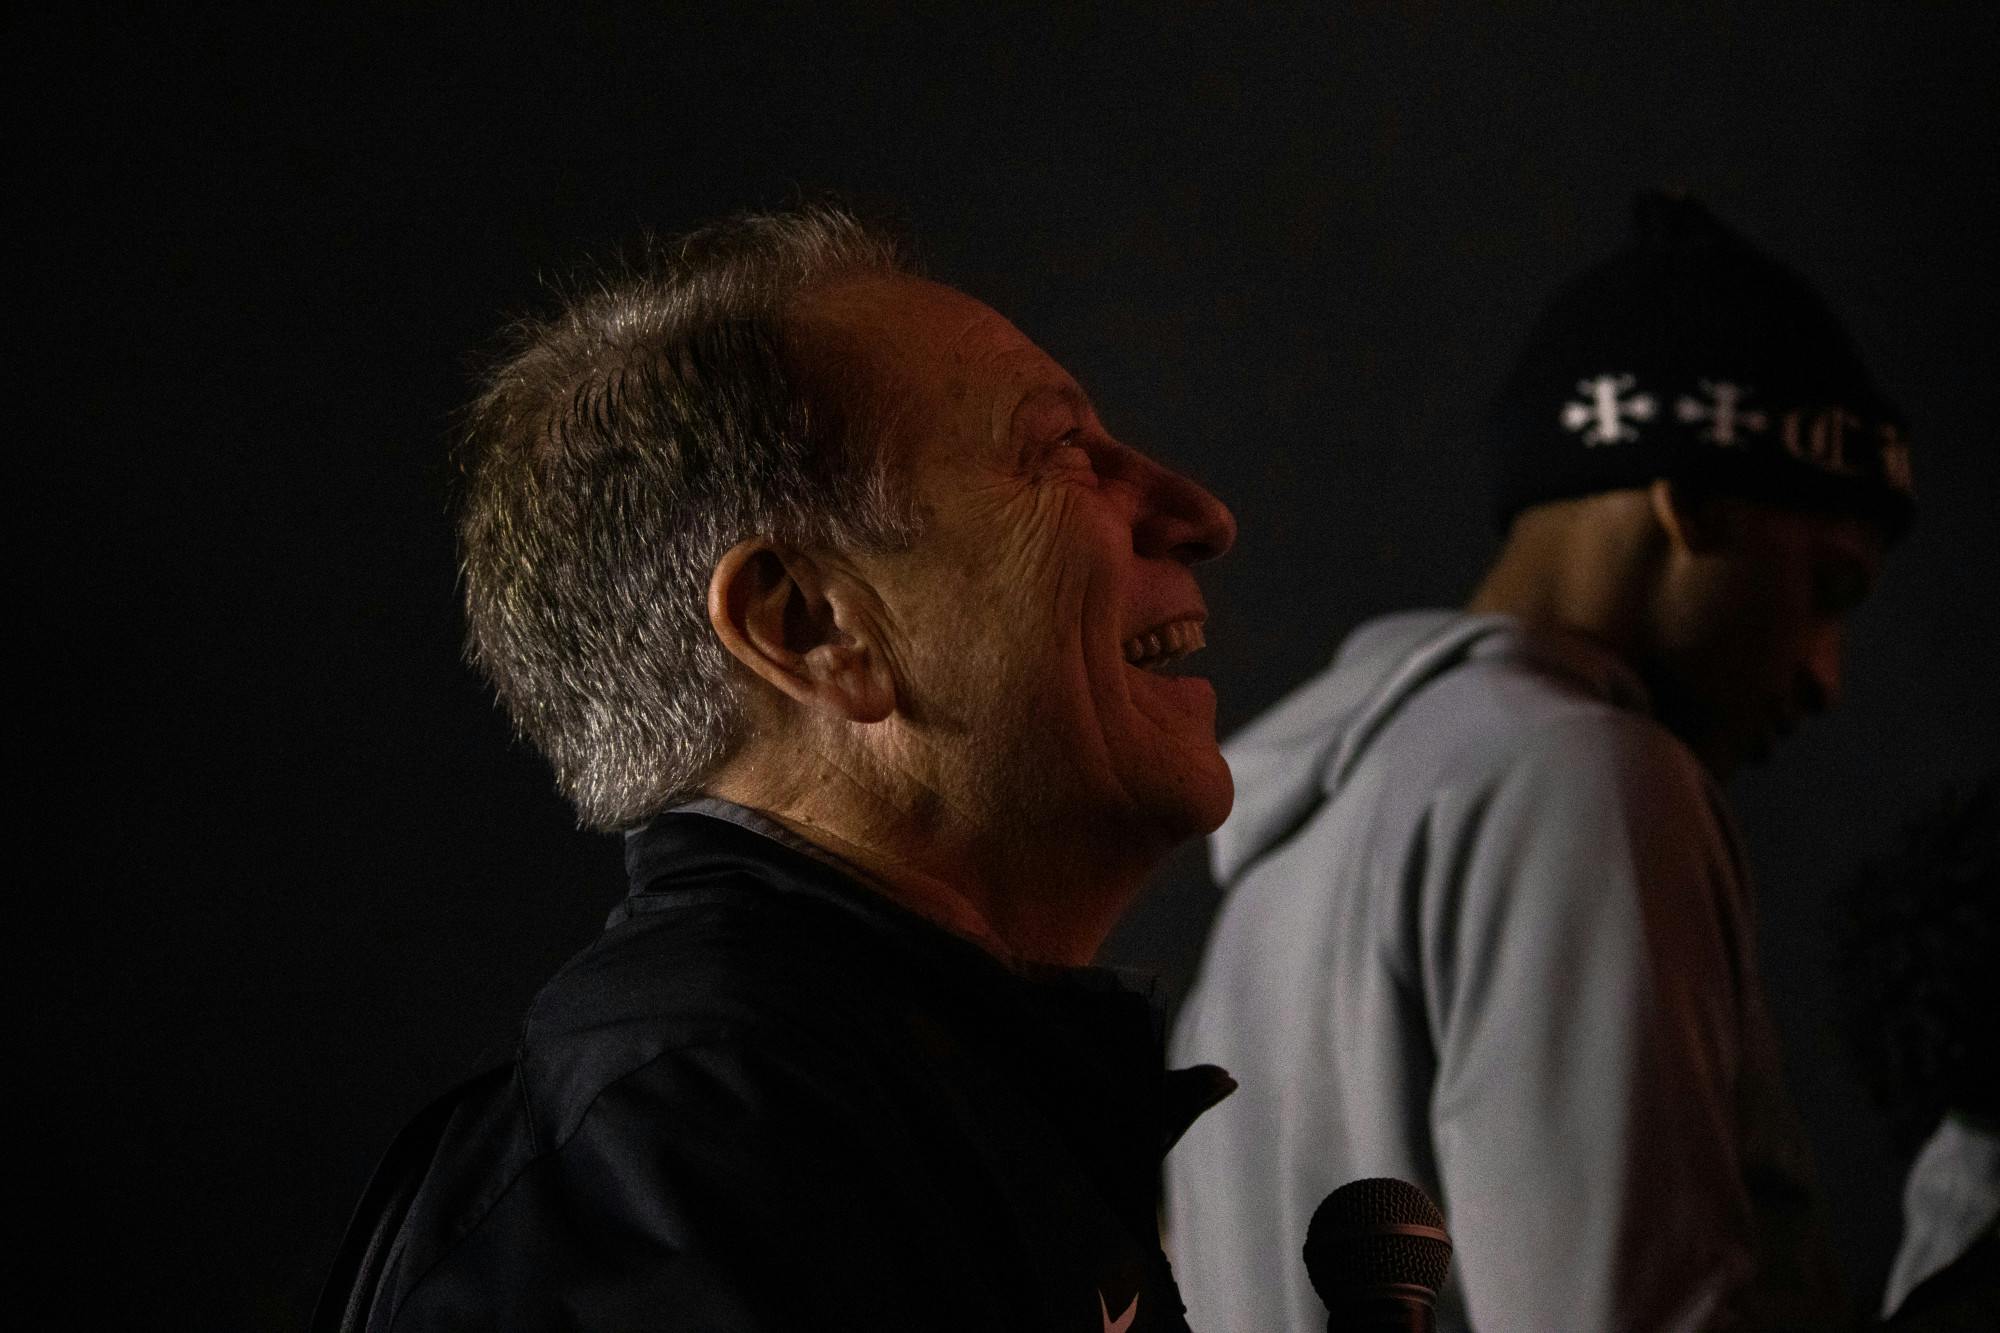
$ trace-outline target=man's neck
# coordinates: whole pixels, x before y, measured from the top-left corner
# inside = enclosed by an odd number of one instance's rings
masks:
[[[1593,640],[1637,668],[1643,659],[1646,617],[1654,592],[1657,557],[1641,491],[1600,496],[1523,513],[1465,608],[1470,612],[1506,614],[1530,626],[1562,630]]]
[[[706,786],[707,793],[763,813],[792,833],[852,865],[870,886],[905,908],[973,942],[1012,967],[1025,962],[1081,965],[1090,961],[1142,876],[1090,871],[1082,856],[1061,857],[1031,830],[1004,846],[972,840],[946,802],[888,796],[824,758],[793,756],[779,769],[745,757],[729,764]],[[784,781],[768,780],[781,770]]]

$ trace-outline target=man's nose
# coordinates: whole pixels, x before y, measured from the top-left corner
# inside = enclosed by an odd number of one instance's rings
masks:
[[[1166,556],[1188,565],[1226,554],[1236,541],[1237,525],[1232,513],[1224,503],[1197,482],[1157,463],[1151,465],[1142,508],[1135,524],[1135,549],[1144,556]]]
[[[1844,647],[1844,628],[1836,623],[1815,637],[1800,667],[1797,684],[1800,708],[1810,714],[1825,713],[1837,707],[1840,701],[1842,686],[1842,659]]]

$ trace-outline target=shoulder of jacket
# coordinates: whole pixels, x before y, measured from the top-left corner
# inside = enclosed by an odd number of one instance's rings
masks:
[[[859,923],[845,930],[841,909],[815,904],[725,903],[679,907],[635,917],[615,928],[566,967],[537,997],[523,1024],[518,1056],[537,1140],[547,1144],[567,1137],[598,1094],[649,1068],[653,1078],[670,1077],[679,1052],[698,1053],[699,1060],[782,1058],[802,1064],[827,1063],[871,1040],[896,1004],[893,968]]]
[[[1625,801],[1640,797],[1661,816],[1667,808],[1712,809],[1719,796],[1712,779],[1685,744],[1652,717],[1599,700],[1579,699],[1546,713],[1516,733],[1505,754],[1498,757],[1491,776],[1498,783],[1523,784],[1577,801]]]

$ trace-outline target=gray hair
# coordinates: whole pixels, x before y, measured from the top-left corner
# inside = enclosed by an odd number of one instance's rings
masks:
[[[707,583],[720,556],[738,541],[760,535],[788,545],[886,551],[906,546],[917,530],[914,507],[864,428],[863,395],[821,366],[802,365],[788,314],[800,296],[843,277],[916,271],[899,240],[836,206],[818,203],[770,214],[740,215],[666,243],[650,243],[641,259],[601,273],[549,317],[521,322],[470,408],[460,450],[465,483],[458,529],[471,661],[489,680],[516,727],[551,763],[584,826],[610,830],[635,824],[690,794],[740,745],[746,730],[743,684],[706,618]]]

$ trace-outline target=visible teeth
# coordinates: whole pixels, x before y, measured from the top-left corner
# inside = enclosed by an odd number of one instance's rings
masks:
[[[1183,657],[1205,646],[1205,638],[1201,624],[1193,620],[1180,620],[1129,640],[1123,646],[1123,655],[1129,663],[1150,669]]]

